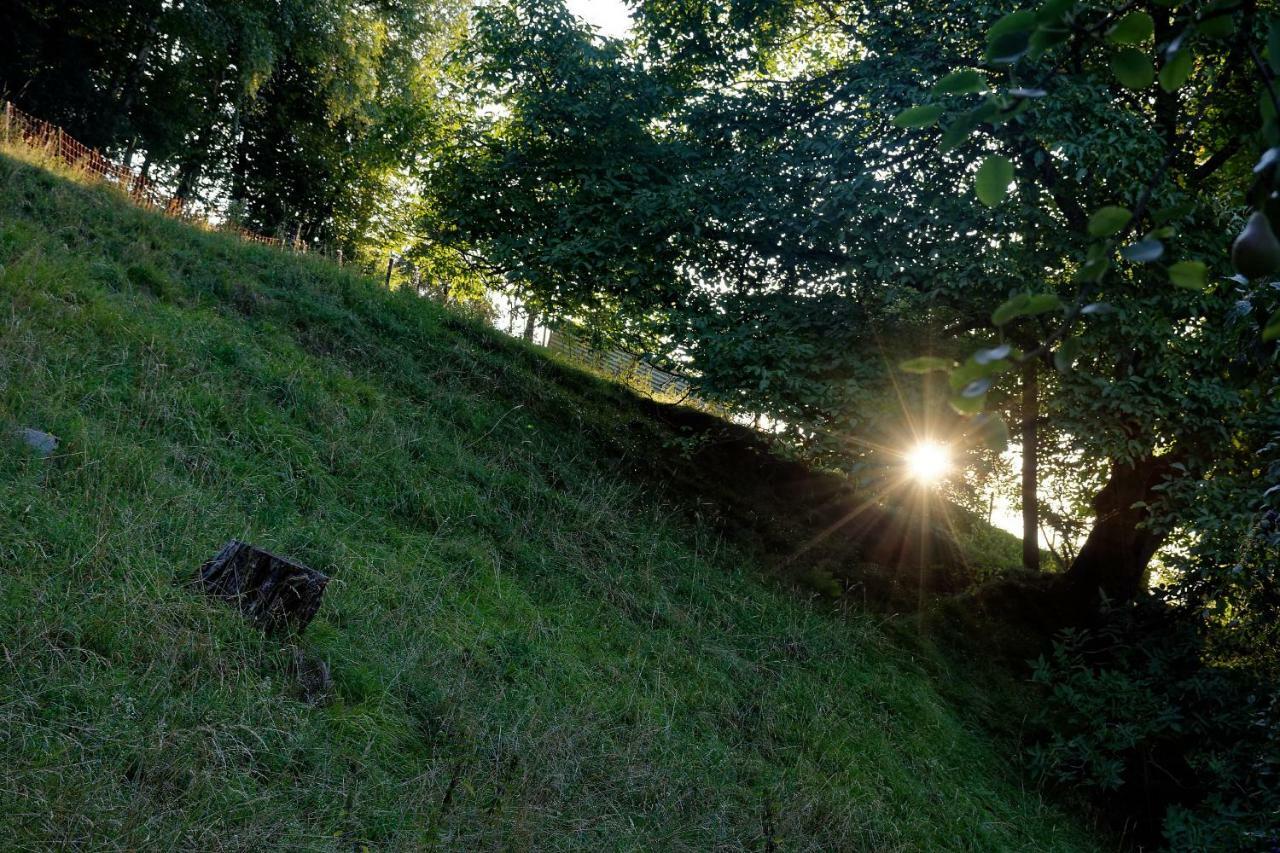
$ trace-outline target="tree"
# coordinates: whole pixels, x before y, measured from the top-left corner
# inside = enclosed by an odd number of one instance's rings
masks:
[[[400,0],[375,4],[342,0],[209,0],[166,3],[144,0],[115,4],[46,3],[26,0],[16,4],[16,27],[1,36],[12,49],[0,61],[0,85],[30,111],[61,125],[82,141],[143,162],[143,170],[187,204],[217,209],[229,199],[239,219],[255,228],[340,245],[351,255],[359,247],[391,240],[386,228],[404,225],[408,218],[391,213],[393,197],[402,194],[410,168],[449,123],[449,108],[437,98],[447,64],[445,56],[465,25],[467,5],[463,0]]]
[[[448,121],[447,109],[436,102],[446,64],[443,56],[458,33],[466,6],[453,0],[431,3],[394,3],[379,7],[336,1],[328,4],[309,4],[297,22],[298,35],[284,50],[270,79],[241,119],[232,169],[233,197],[243,204],[247,223],[264,230],[300,230],[309,239],[345,246],[349,250],[388,238],[377,232],[391,221],[404,225],[405,219],[388,210],[410,166],[436,143],[438,130]]]
[[[1089,457],[1110,459],[1110,478],[1092,501],[1098,519],[1067,574],[1068,588],[1076,599],[1089,602],[1099,590],[1112,599],[1131,600],[1144,587],[1149,562],[1194,500],[1198,481],[1229,471],[1233,455],[1253,452],[1278,411],[1265,392],[1275,367],[1276,301],[1265,276],[1280,270],[1280,257],[1228,283],[1216,284],[1211,274],[1226,275],[1226,235],[1238,214],[1242,175],[1255,151],[1277,143],[1272,86],[1275,69],[1260,60],[1267,27],[1253,3],[1180,4],[1175,11],[1158,3],[1089,8],[1057,0],[1003,17],[989,31],[985,61],[1000,72],[1004,89],[981,95],[991,81],[984,71],[957,71],[933,88],[940,97],[973,95],[977,101],[946,127],[979,133],[978,195],[984,195],[983,172],[999,166],[1005,187],[1013,178],[1033,184],[1061,228],[1075,237],[1070,277],[1042,298],[1064,316],[1028,351],[1009,362],[1056,361],[1066,372],[1053,414]],[[1019,293],[995,310],[993,324],[1005,328],[1040,310],[1033,298]],[[1256,168],[1255,203],[1264,208],[1275,193],[1275,156],[1268,152]],[[957,74],[980,82],[972,88],[947,86]],[[1080,318],[1105,314],[1113,318],[1095,320],[1076,338]],[[990,186],[985,201],[998,203],[1005,193]],[[1088,369],[1068,369],[1085,350]],[[951,105],[941,102],[926,108],[940,117]],[[1066,125],[1077,131],[1070,149],[1064,142]]]
[[[783,422],[789,439],[810,453],[855,469],[870,456],[865,446],[902,442],[905,429],[888,364],[925,351],[914,367],[945,366],[954,415],[932,414],[936,430],[967,430],[999,440],[1006,431],[990,418],[956,426],[946,420],[986,413],[1024,417],[1029,465],[1081,469],[1100,485],[1091,500],[1098,516],[1069,573],[1075,596],[1129,598],[1143,586],[1152,553],[1195,513],[1196,483],[1230,470],[1274,409],[1256,389],[1274,356],[1256,321],[1274,307],[1265,291],[1215,283],[1227,271],[1225,239],[1240,213],[1234,197],[1253,158],[1242,143],[1257,96],[1256,78],[1237,72],[1246,49],[1198,27],[1160,67],[1167,90],[1152,78],[1139,94],[1123,69],[1138,48],[1096,38],[1120,22],[1114,7],[1057,2],[1014,16],[989,38],[988,25],[1009,7],[940,2],[885,7],[796,2],[708,4],[691,0],[641,3],[638,40],[630,47],[593,38],[556,4],[496,3],[480,14],[473,54],[478,103],[500,103],[433,178],[449,224],[440,238],[473,253],[550,312],[592,324],[600,333],[667,354],[701,379],[701,392]],[[1208,8],[1195,2],[1153,15],[1145,43],[1149,60]],[[1257,37],[1258,17],[1243,3],[1216,15]],[[1059,30],[1091,35],[1059,48],[1031,51],[1030,40],[1057,39]],[[1023,402],[1013,379],[1030,375],[1033,363],[1039,400]],[[1241,298],[1259,303],[1245,322],[1224,323]],[[908,406],[921,406],[935,383],[907,392]],[[1226,52],[1222,66],[1193,57]],[[1017,61],[999,54],[1016,41]]]

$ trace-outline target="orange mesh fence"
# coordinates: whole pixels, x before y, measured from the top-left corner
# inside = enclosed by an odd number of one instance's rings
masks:
[[[87,146],[69,135],[59,127],[25,113],[8,101],[3,101],[3,114],[0,118],[0,140],[12,143],[19,142],[54,157],[75,168],[121,188],[136,204],[149,209],[158,210],[176,218],[193,221],[193,217],[184,200],[170,195],[154,182],[125,164],[115,162],[97,150]],[[300,241],[287,241],[242,229],[224,227],[219,230],[230,231],[246,241],[282,248],[288,246],[297,251],[306,251],[306,245]]]

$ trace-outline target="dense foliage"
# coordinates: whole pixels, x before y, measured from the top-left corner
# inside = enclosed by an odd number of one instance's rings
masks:
[[[1280,642],[1274,615],[1280,607],[1280,517],[1272,507],[1263,511],[1234,564],[1202,563],[1156,594],[1108,612],[1100,627],[1064,632],[1051,655],[1038,661],[1034,679],[1045,688],[1045,703],[1038,717],[1041,738],[1031,752],[1032,766],[1050,781],[1093,793],[1118,823],[1127,825],[1135,841],[1179,851],[1273,850],[1280,846]]]
[[[73,0],[7,2],[0,39],[0,93],[87,143],[120,154],[191,204],[223,209],[250,228],[351,250],[404,237],[391,232],[418,213],[400,200],[409,166],[417,162],[449,124],[448,111],[436,98],[445,66],[443,56],[464,23],[466,4],[458,0],[407,0],[373,4],[343,0],[205,0],[199,3],[144,0],[106,4]]]
[[[1133,7],[1056,2],[1009,16],[987,33],[1002,7],[940,2],[869,8],[798,2],[709,4],[670,1],[639,4],[639,37],[629,45],[594,38],[557,4],[496,3],[481,11],[472,43],[473,99],[494,105],[429,176],[443,204],[442,240],[474,252],[547,311],[656,350],[700,377],[703,392],[774,420],[799,447],[852,468],[909,435],[907,411],[935,433],[1002,439],[998,422],[956,426],[941,397],[959,414],[1002,413],[1022,422],[1025,456],[1058,475],[1059,491],[1044,517],[1068,531],[1095,512],[1102,521],[1080,545],[1072,573],[1082,606],[1105,594],[1128,599],[1145,586],[1149,560],[1171,535],[1190,536],[1207,481],[1253,477],[1247,460],[1278,405],[1264,390],[1277,350],[1264,333],[1277,299],[1259,282],[1227,282],[1229,234],[1243,222],[1242,192],[1265,139],[1256,105],[1263,86],[1245,51],[1265,52],[1267,22],[1251,5],[1158,7],[1115,28]],[[931,349],[912,369],[948,368],[950,381],[906,386],[891,365]],[[1163,78],[1137,81],[1112,66],[1159,51]]]

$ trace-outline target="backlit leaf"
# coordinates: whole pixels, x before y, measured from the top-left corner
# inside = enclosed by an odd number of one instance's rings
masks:
[[[1094,237],[1103,237],[1115,235],[1121,231],[1132,220],[1132,213],[1126,208],[1118,206],[1106,206],[1095,212],[1090,218],[1088,225],[1088,233]]]
[[[907,129],[921,128],[934,124],[945,111],[943,105],[932,104],[934,105],[921,105],[911,107],[899,113],[892,121],[895,126]]]
[[[987,61],[995,65],[1007,65],[1012,64],[1025,55],[1030,46],[1030,35],[1026,32],[1010,32],[992,39],[988,43],[986,54]]]
[[[1037,23],[1036,11],[1031,10],[1020,10],[1005,15],[989,28],[987,37],[989,41],[1010,33],[1025,32],[1034,28]]]
[[[1066,16],[1072,12],[1076,4],[1075,0],[1046,0],[1036,11],[1036,19],[1039,24],[1056,24],[1061,22]]]
[[[1082,348],[1082,344],[1078,338],[1066,338],[1059,346],[1054,355],[1055,368],[1061,373],[1066,374],[1072,370]]]
[[[1201,291],[1207,287],[1207,266],[1201,261],[1181,261],[1170,266],[1168,271],[1171,283],[1175,286],[1183,289]]]
[[[1123,248],[1120,253],[1126,260],[1136,263],[1150,263],[1159,259],[1164,254],[1164,244],[1158,239],[1147,238]]]
[[[1160,71],[1159,78],[1160,85],[1163,90],[1170,93],[1177,91],[1186,83],[1194,67],[1194,57],[1190,48],[1183,48],[1168,60]]]
[[[1049,312],[1060,309],[1062,305],[1061,299],[1055,294],[1049,293],[1033,295],[1029,300],[1025,312],[1028,315],[1036,315]]]
[[[974,431],[981,439],[987,448],[999,454],[1008,448],[1010,433],[1007,424],[1002,417],[994,413],[981,413],[974,420]]]
[[[975,69],[963,69],[949,74],[940,79],[933,87],[933,93],[939,95],[971,94],[983,92],[986,88],[985,79],[981,73]]]
[[[976,175],[975,187],[979,200],[988,207],[995,207],[1003,201],[1014,178],[1013,164],[1005,157],[998,155],[991,155],[983,162]]]
[[[1140,44],[1152,38],[1154,34],[1154,21],[1150,14],[1144,11],[1132,11],[1119,20],[1112,28],[1107,35],[1108,39],[1115,44],[1128,45]]]
[[[974,354],[975,361],[980,365],[987,365],[1000,360],[1008,358],[1012,352],[1012,346],[1008,344],[1003,344],[993,348],[981,350]]]
[[[1025,313],[1026,307],[1030,300],[1030,296],[1024,293],[1016,295],[997,308],[992,315],[992,323],[997,326],[1002,326]]]
[[[1233,3],[1220,1],[1213,3],[1205,13],[1205,19],[1198,24],[1197,29],[1200,34],[1212,38],[1225,38],[1234,34],[1236,26],[1233,12],[1239,7]]]
[[[966,397],[957,393],[950,400],[950,404],[957,413],[963,415],[972,415],[980,413],[985,407],[986,400],[985,395],[974,397]]]

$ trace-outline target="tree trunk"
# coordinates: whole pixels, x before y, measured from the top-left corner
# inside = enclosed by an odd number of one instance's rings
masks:
[[[533,342],[536,326],[536,314],[530,309],[526,315],[526,321],[523,336],[524,340],[528,342]]]
[[[108,91],[114,104],[109,113],[106,121],[108,145],[113,144],[122,124],[128,122],[140,89],[141,77],[155,40],[162,11],[160,4],[155,4],[149,12],[138,43],[127,68],[117,70],[108,84]],[[134,19],[145,11],[136,7],[130,10],[130,17]]]
[[[220,102],[219,93],[225,82],[227,72],[224,68],[219,74],[210,94],[210,98],[206,106],[211,114],[208,121],[200,130],[180,168],[178,186],[175,196],[185,205],[196,192],[201,177],[212,152],[205,150],[211,146],[211,141],[218,118],[217,114]]]
[[[1039,572],[1041,568],[1041,558],[1039,544],[1037,420],[1039,416],[1037,366],[1036,360],[1028,360],[1024,366],[1022,397],[1022,504],[1023,530],[1023,567],[1028,571]]]
[[[1170,474],[1176,458],[1166,455],[1161,457],[1147,456],[1131,464],[1113,464],[1109,481],[1094,499],[1095,524],[1065,578],[1068,594],[1076,605],[1086,608],[1096,606],[1101,593],[1114,603],[1133,600],[1146,587],[1149,562],[1166,537],[1167,531],[1147,526],[1150,516],[1148,506],[1160,498],[1155,490]]]

